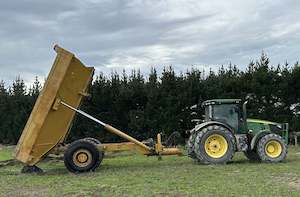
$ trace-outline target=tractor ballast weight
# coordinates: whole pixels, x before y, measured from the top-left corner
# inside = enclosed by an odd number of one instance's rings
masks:
[[[129,142],[121,143],[113,143],[101,144],[98,140],[91,138],[86,138],[76,141],[64,148],[65,152],[65,164],[68,170],[75,172],[84,172],[93,170],[100,165],[105,151],[115,151],[134,150],[149,156],[155,155],[159,156],[164,155],[182,155],[182,152],[176,148],[168,148],[163,146],[161,140],[161,135],[157,134],[157,142],[153,146],[149,146],[144,143],[109,125],[78,109],[83,97],[88,95],[87,90],[93,76],[94,71],[94,67],[87,67],[70,52],[56,45],[54,48],[57,54],[56,58],[42,90],[37,100],[28,120],[17,145],[15,155],[16,159],[29,166],[35,167],[35,165],[45,157],[59,145],[63,143],[67,136],[76,112],[95,122],[102,126],[106,130],[125,139]]]

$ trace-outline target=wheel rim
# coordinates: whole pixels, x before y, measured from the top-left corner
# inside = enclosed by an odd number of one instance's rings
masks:
[[[79,149],[81,150],[77,150],[73,155],[73,160],[74,164],[80,167],[85,167],[89,165],[90,163],[91,165],[92,159],[92,155],[89,151],[84,149]]]
[[[208,137],[205,142],[205,150],[208,156],[209,156],[213,158],[220,158],[225,155],[228,149],[228,144],[226,139],[222,136],[218,134],[215,134]]]
[[[282,152],[282,148],[281,144],[277,141],[276,140],[272,140],[268,142],[265,147],[265,151],[268,156],[272,158],[276,158],[276,157],[280,156],[280,155]]]

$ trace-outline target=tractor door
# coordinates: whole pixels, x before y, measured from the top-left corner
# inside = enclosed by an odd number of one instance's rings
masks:
[[[230,126],[237,132],[240,130],[241,124],[241,117],[242,115],[239,108],[236,104],[222,104],[220,105],[212,105],[212,120],[218,121],[229,125]]]

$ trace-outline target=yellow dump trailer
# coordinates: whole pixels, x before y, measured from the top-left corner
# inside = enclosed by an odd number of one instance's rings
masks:
[[[86,93],[87,88],[93,76],[94,68],[85,67],[73,54],[55,45],[54,49],[57,53],[57,56],[43,88],[38,98],[21,136],[16,149],[16,159],[28,165],[33,165],[40,161],[46,154],[60,142],[63,141],[68,132],[70,126],[72,122],[75,112],[66,108],[58,107],[56,101],[60,99],[75,107],[79,107],[82,98]]]
[[[113,143],[101,144],[97,139],[91,138],[85,138],[74,142],[67,146],[64,153],[64,162],[66,167],[69,171],[77,173],[81,172],[94,171],[100,164],[104,155],[104,151],[116,151],[133,150],[149,156],[155,155],[159,156],[166,155],[182,155],[181,151],[176,148],[168,148],[163,146],[161,142],[161,137],[159,133],[157,137],[157,142],[150,145],[142,142],[111,126],[78,109],[83,97],[88,95],[87,89],[92,79],[94,68],[84,66],[82,62],[78,59],[70,52],[56,45],[54,48],[57,54],[55,61],[50,72],[43,88],[37,100],[29,118],[16,148],[16,159],[25,164],[25,172],[40,171],[35,165],[40,161],[58,145],[63,143],[67,135],[76,112],[95,122],[108,131],[119,136],[128,141],[124,143]]]

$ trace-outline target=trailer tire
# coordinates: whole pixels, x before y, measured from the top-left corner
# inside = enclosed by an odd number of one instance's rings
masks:
[[[86,137],[88,138],[84,138],[83,140],[89,141],[95,144],[96,145],[102,144],[101,143],[98,139],[90,137]],[[99,150],[99,160],[97,166],[98,168],[101,163],[105,155],[104,151]]]
[[[197,158],[200,163],[207,164],[225,164],[232,159],[235,152],[235,140],[234,136],[231,131],[224,127],[220,125],[214,124],[216,125],[211,125],[201,129],[198,133],[195,140],[194,152],[196,153]]]
[[[98,139],[90,137],[86,137],[88,138],[85,138],[82,140],[86,140],[96,144],[97,145],[101,144],[101,143]],[[101,156],[102,153],[102,159],[100,155],[100,158],[102,160],[104,156],[104,151],[99,151]]]
[[[98,139],[90,137],[86,137],[88,138],[83,138],[83,140],[91,141],[92,142],[96,144],[101,144],[101,143]]]
[[[96,145],[94,142],[83,139],[74,142],[70,144],[64,154],[64,163],[66,167],[70,172],[75,173],[79,173],[93,171],[99,166],[103,158],[104,157],[100,158],[102,154],[100,154],[99,150],[98,150]]]
[[[272,133],[273,134],[268,134],[259,139],[258,143],[257,144],[257,152],[262,162],[271,163],[275,163],[280,162],[286,158],[287,154],[287,146],[284,141],[282,137],[276,134]]]

